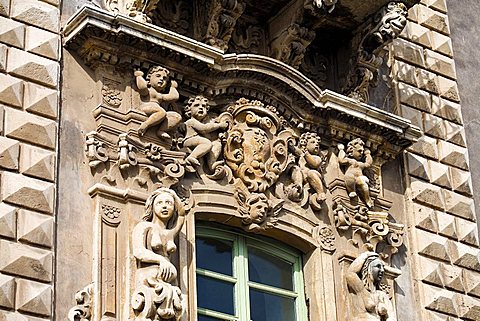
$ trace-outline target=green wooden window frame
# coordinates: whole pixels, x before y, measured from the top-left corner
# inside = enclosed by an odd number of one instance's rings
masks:
[[[196,235],[201,237],[232,242],[233,246],[232,250],[233,264],[233,276],[226,275],[216,272],[203,269],[197,267],[196,271],[197,275],[206,277],[221,281],[230,283],[234,285],[234,307],[235,315],[231,315],[220,312],[207,309],[197,306],[197,314],[205,316],[215,318],[226,321],[263,321],[261,320],[251,320],[250,315],[250,306],[249,289],[253,289],[287,298],[293,298],[295,301],[295,320],[281,320],[284,321],[308,321],[308,315],[304,291],[304,282],[302,268],[301,253],[282,245],[277,242],[263,238],[250,236],[236,232],[227,231],[216,228],[203,226],[199,226],[196,231]],[[291,264],[293,273],[292,279],[293,283],[293,290],[288,290],[254,282],[249,280],[248,271],[248,247],[264,251],[270,255],[283,260]]]

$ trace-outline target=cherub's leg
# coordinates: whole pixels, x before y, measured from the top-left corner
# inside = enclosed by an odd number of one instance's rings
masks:
[[[322,181],[320,174],[316,171],[312,170],[309,170],[307,176],[307,180],[310,185],[315,191],[317,193],[317,197],[319,201],[323,201],[327,198],[326,197]]]
[[[183,142],[185,147],[190,148],[195,147],[190,154],[186,159],[187,164],[192,165],[200,165],[199,159],[206,154],[212,149],[212,142],[206,138],[198,136],[192,137]]]
[[[142,123],[138,130],[139,135],[143,136],[148,128],[160,123],[164,120],[166,115],[166,112],[159,104],[151,102],[143,105],[141,109],[148,115],[149,115],[148,119]]]
[[[368,182],[369,181],[367,177],[362,175],[363,176],[358,177],[356,181],[359,192],[362,199],[364,200],[368,207],[373,207],[373,202],[370,197]]]
[[[348,194],[350,198],[353,198],[357,196],[357,194],[355,190],[355,177],[354,177],[351,175],[345,175],[345,183],[347,191]]]
[[[221,153],[222,149],[222,145],[220,141],[216,140],[212,142],[212,146],[210,151],[208,154],[208,165],[210,170],[214,170],[219,164],[223,163],[223,161],[217,161]]]

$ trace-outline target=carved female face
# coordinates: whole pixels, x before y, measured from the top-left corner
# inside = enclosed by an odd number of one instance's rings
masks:
[[[370,272],[374,283],[376,284],[380,283],[383,277],[384,273],[384,263],[380,259],[376,259],[370,263]]]
[[[149,81],[152,88],[159,92],[161,92],[166,88],[168,79],[168,72],[165,70],[157,70],[149,75],[150,77]]]
[[[208,107],[208,101],[209,100],[204,97],[198,96],[200,97],[196,97],[194,101],[191,105],[191,114],[193,118],[200,120],[204,119],[207,115]]]
[[[266,218],[268,209],[268,204],[266,200],[260,198],[254,202],[253,201],[250,205],[249,215],[252,220],[253,223],[260,224],[264,222]]]
[[[155,199],[153,205],[154,215],[155,213],[156,217],[162,221],[168,221],[172,216],[175,208],[175,204],[174,199],[172,195],[166,192],[163,192],[158,195]]]
[[[319,141],[316,137],[312,137],[308,139],[306,147],[307,151],[311,154],[317,155],[319,153],[320,149]]]

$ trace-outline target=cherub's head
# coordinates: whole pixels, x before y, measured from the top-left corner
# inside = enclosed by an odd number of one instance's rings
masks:
[[[321,139],[318,135],[317,133],[310,132],[306,132],[301,135],[299,141],[299,145],[302,151],[307,151],[311,154],[318,155],[320,151],[320,145]]]
[[[270,205],[267,197],[263,194],[258,193],[254,193],[249,196],[246,201],[246,205],[248,213],[248,218],[243,222],[250,224],[250,223],[261,224],[266,220],[268,212]]]
[[[361,160],[363,158],[364,154],[364,147],[365,143],[359,138],[356,138],[348,143],[347,146],[346,152],[347,156],[348,156],[357,160]]]
[[[209,101],[206,97],[199,95],[200,96],[191,97],[188,101],[184,109],[185,115],[190,118],[191,117],[199,120],[203,120],[207,115],[207,113],[210,108]]]
[[[170,71],[165,68],[161,66],[155,66],[150,68],[147,74],[146,79],[150,86],[154,89],[159,92],[161,92],[167,87]]]

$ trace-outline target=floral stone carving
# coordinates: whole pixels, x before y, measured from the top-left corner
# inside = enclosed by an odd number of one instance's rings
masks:
[[[132,239],[133,253],[137,261],[136,282],[136,289],[132,297],[132,305],[137,321],[158,320],[180,320],[184,310],[181,290],[175,285],[177,277],[177,270],[170,260],[170,255],[177,250],[174,240],[184,224],[186,212],[181,200],[173,190],[165,188],[159,188],[146,200],[146,210],[142,221],[135,226]]]
[[[350,321],[397,321],[393,306],[387,293],[382,290],[382,281],[385,270],[385,265],[376,252],[365,252],[352,262],[346,274],[346,278],[348,289],[350,296],[350,303],[352,316]]]

